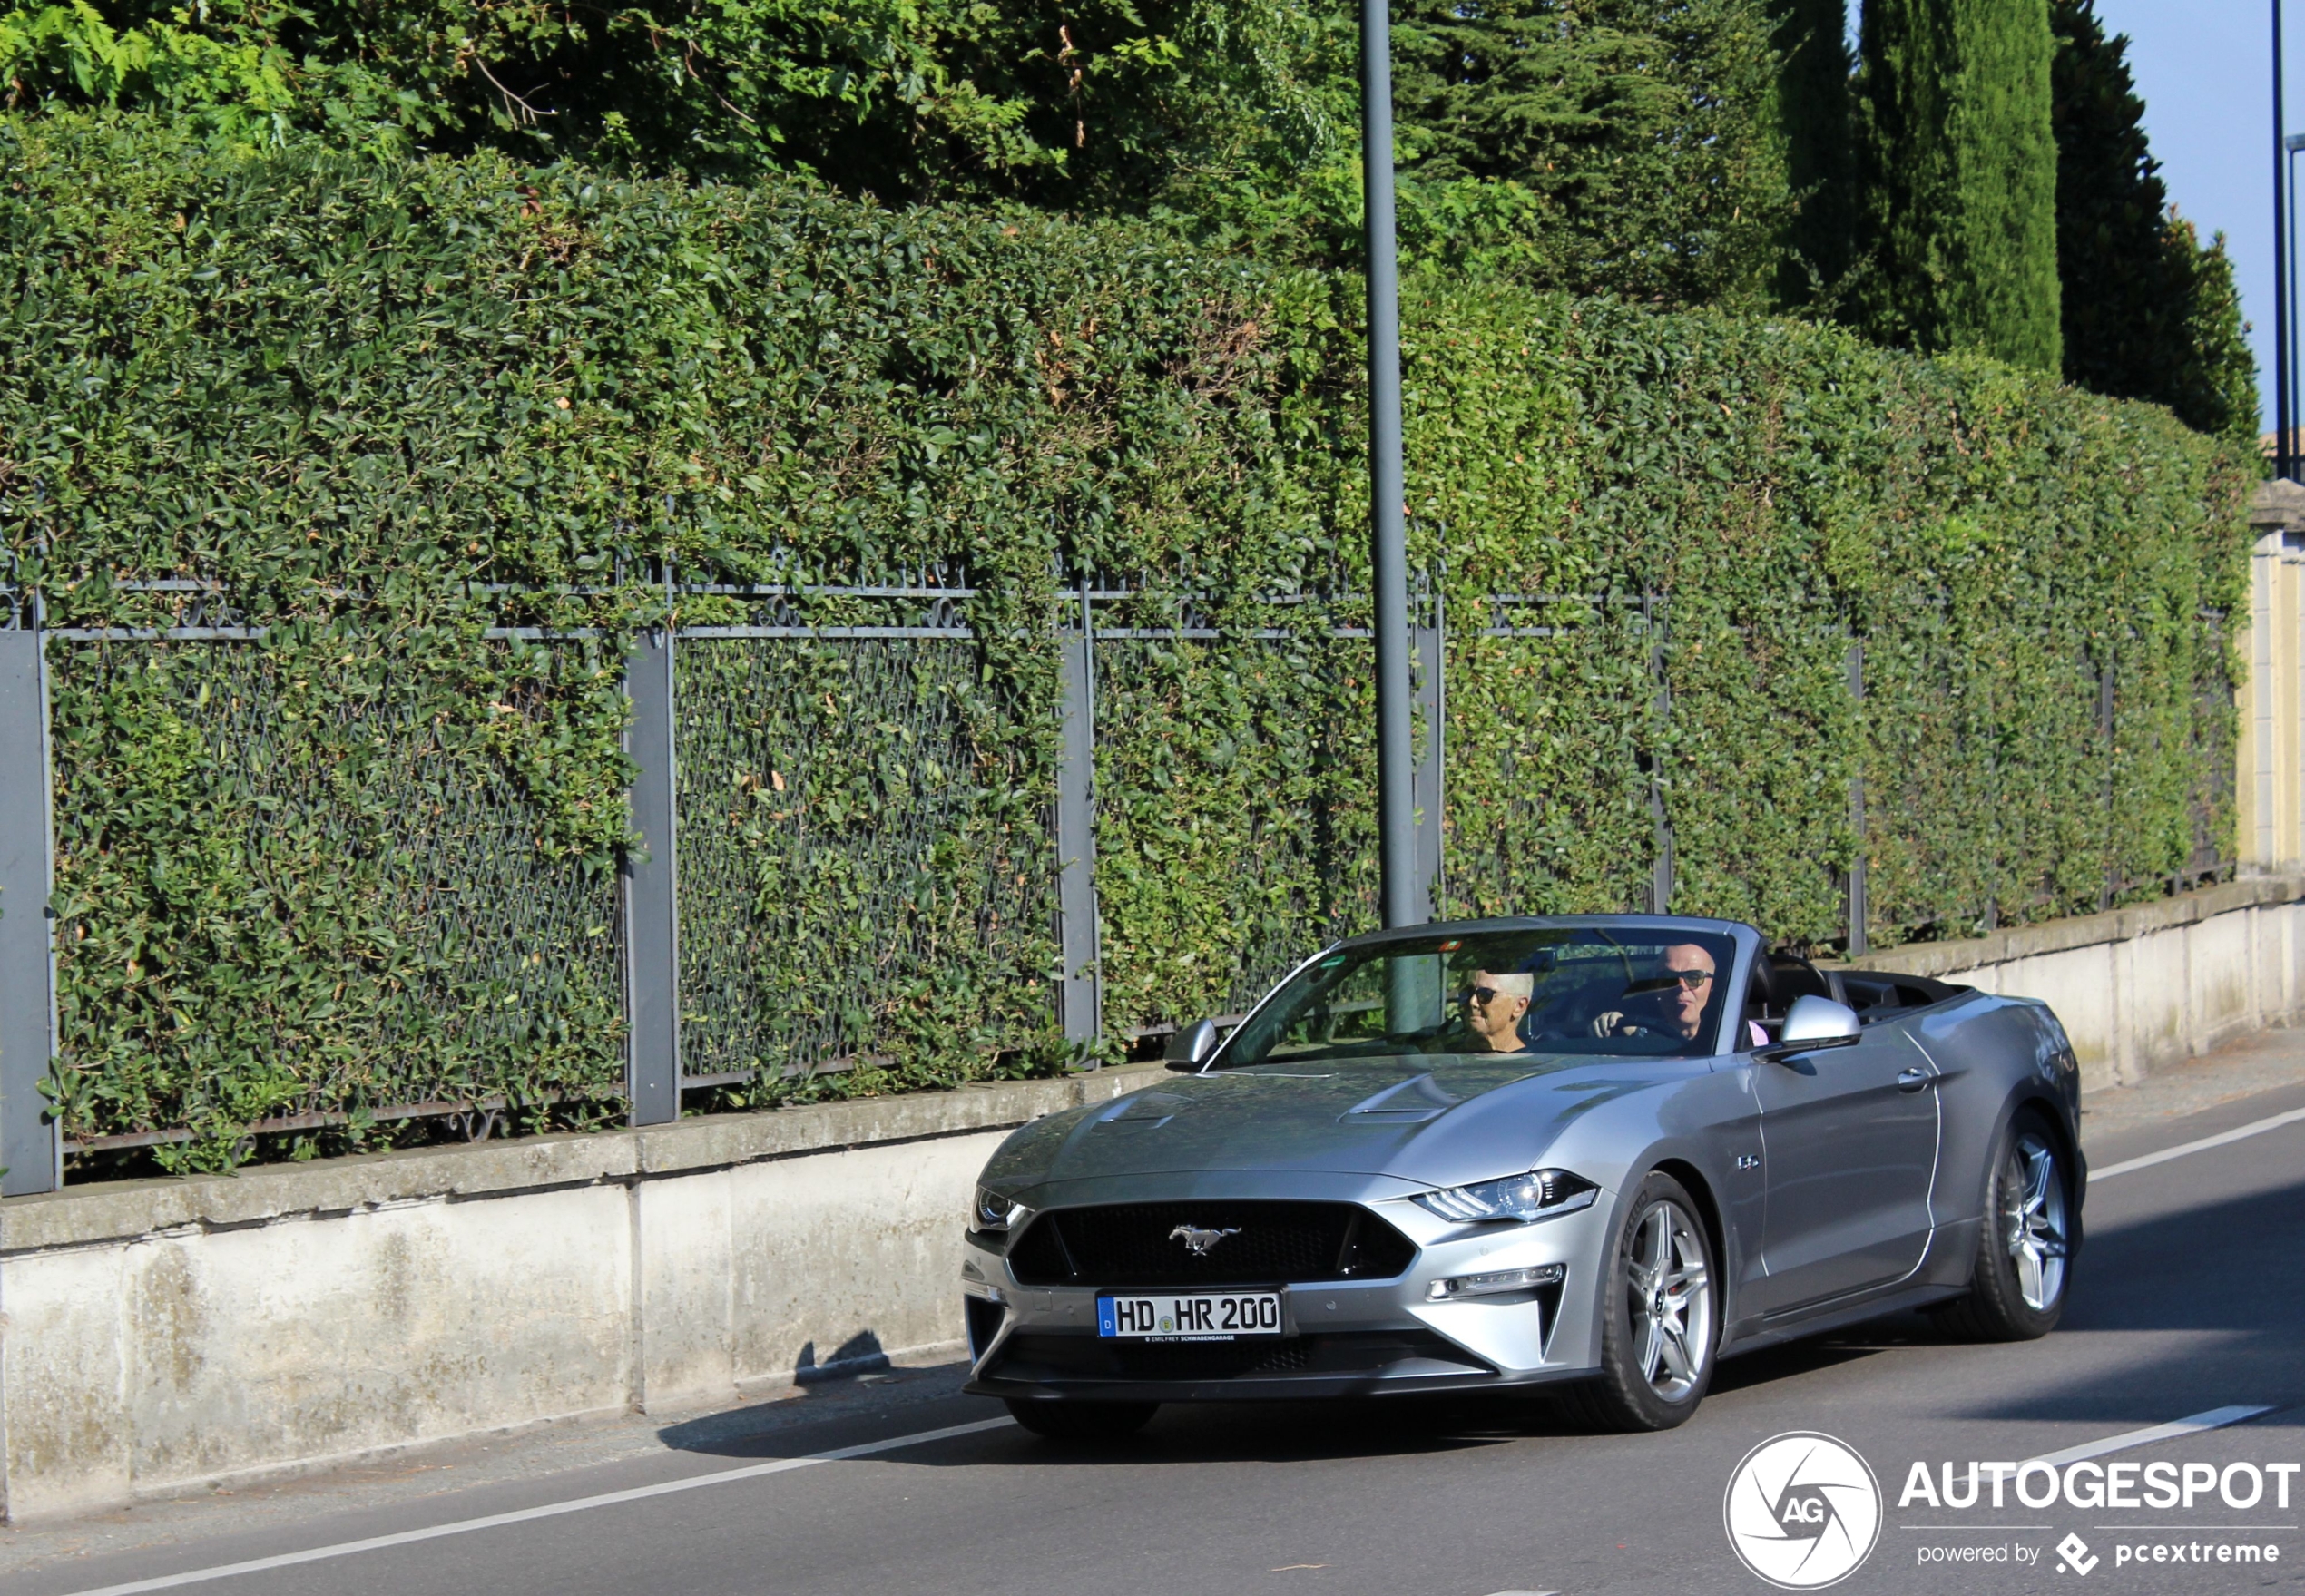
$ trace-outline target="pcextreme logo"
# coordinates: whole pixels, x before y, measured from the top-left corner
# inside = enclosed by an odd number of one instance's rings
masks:
[[[1780,1589],[1804,1591],[1831,1586],[1859,1568],[1874,1548],[1881,1525],[1882,1493],[1869,1464],[1855,1450],[1836,1438],[1818,1433],[1794,1432],[1774,1436],[1755,1447],[1732,1471],[1724,1497],[1724,1523],[1732,1550],[1754,1575]]]

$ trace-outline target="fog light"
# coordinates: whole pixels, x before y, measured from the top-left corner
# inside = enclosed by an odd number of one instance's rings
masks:
[[[1557,1263],[1542,1266],[1478,1274],[1434,1280],[1427,1290],[1428,1300],[1440,1301],[1467,1297],[1516,1293],[1561,1283],[1564,1279],[1565,1267]]]

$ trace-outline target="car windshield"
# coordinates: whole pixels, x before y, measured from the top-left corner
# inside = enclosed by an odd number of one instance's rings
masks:
[[[1663,927],[1536,927],[1397,941],[1334,951],[1296,974],[1247,1021],[1216,1060],[1220,1069],[1290,1060],[1530,1053],[1638,1056],[1692,1056],[1712,1054],[1723,1012],[1733,945],[1728,936]]]

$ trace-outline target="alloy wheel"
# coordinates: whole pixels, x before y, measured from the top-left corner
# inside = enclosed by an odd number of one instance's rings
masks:
[[[2016,1271],[2021,1296],[2028,1307],[2039,1313],[2056,1302],[2063,1290],[2069,1247],[2065,1185],[2053,1146],[2039,1132],[2028,1130],[2012,1142],[2000,1180],[2000,1214],[2003,1240]]]
[[[1712,1299],[1703,1244],[1693,1219],[1675,1201],[1658,1201],[1642,1216],[1624,1250],[1625,1278],[1638,1367],[1655,1395],[1668,1402],[1684,1401],[1700,1385],[1712,1344]]]

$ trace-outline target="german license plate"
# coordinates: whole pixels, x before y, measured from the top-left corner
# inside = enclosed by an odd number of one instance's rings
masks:
[[[1279,1337],[1281,1333],[1280,1295],[1275,1291],[1240,1293],[1134,1294],[1101,1295],[1097,1299],[1099,1337],[1104,1338],[1231,1340],[1246,1337]]]

